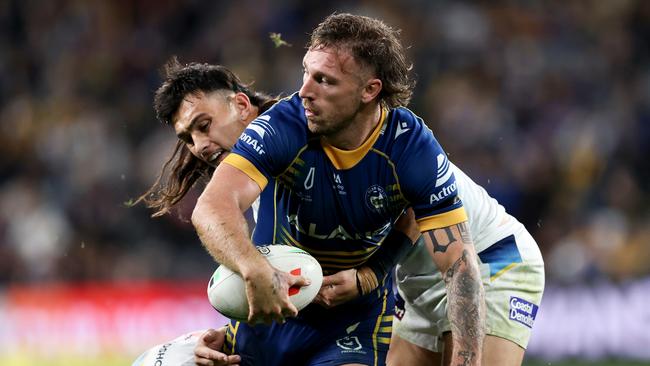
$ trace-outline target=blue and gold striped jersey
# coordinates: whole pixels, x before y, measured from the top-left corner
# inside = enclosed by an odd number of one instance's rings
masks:
[[[381,244],[395,221],[407,206],[412,207],[422,231],[449,226],[466,220],[467,216],[461,202],[458,198],[455,178],[445,153],[423,121],[408,109],[398,108],[383,111],[380,122],[367,140],[359,148],[349,151],[330,146],[309,131],[301,100],[296,93],[278,103],[250,124],[224,162],[241,170],[257,183],[262,190],[258,221],[253,237],[253,243],[259,244],[271,242],[296,246],[306,250],[319,260],[326,274],[358,266],[366,261]]]

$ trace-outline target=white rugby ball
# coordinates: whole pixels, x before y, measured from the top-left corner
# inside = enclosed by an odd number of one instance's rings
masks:
[[[289,298],[299,311],[307,306],[314,298],[320,289],[323,278],[322,268],[316,259],[302,249],[286,245],[268,245],[257,247],[258,251],[268,260],[273,267],[279,270],[308,278],[311,282],[310,286],[298,287],[290,287],[289,292]],[[249,309],[243,278],[222,264],[215,270],[208,284],[207,292],[210,303],[218,312],[231,319],[244,322],[248,319]]]

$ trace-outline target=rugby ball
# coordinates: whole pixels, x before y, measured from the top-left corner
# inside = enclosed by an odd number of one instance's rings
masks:
[[[299,311],[307,306],[319,292],[323,278],[322,269],[317,260],[304,250],[296,247],[284,245],[257,246],[258,250],[270,263],[276,269],[296,275],[300,275],[311,280],[311,285],[302,287],[290,287],[288,293],[291,301]],[[249,309],[243,277],[221,264],[215,271],[208,284],[207,292],[210,303],[218,312],[231,319],[244,322],[248,319]]]

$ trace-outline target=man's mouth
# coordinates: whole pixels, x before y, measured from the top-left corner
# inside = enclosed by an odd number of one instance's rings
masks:
[[[209,163],[214,163],[222,153],[224,151],[217,151],[208,157],[208,159],[207,159]]]

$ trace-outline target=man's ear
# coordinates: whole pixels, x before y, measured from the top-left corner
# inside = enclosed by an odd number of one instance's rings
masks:
[[[368,80],[365,85],[362,91],[362,103],[368,103],[378,96],[382,89],[383,84],[381,80],[376,78]]]
[[[249,98],[246,94],[241,92],[236,92],[233,98],[233,103],[239,114],[242,121],[247,121],[250,119],[252,111],[252,105]]]

